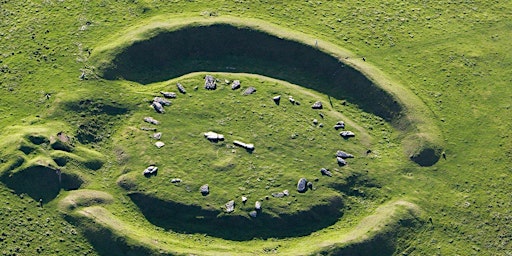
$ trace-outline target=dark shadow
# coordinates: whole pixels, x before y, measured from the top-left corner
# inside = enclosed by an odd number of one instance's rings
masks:
[[[224,24],[216,24],[207,26],[187,27],[176,31],[161,33],[148,40],[134,43],[116,56],[110,68],[103,70],[103,77],[107,79],[117,79],[121,78],[145,84],[166,80],[199,71],[226,72],[242,72],[259,74],[283,80],[306,87],[331,96],[337,99],[345,99],[357,105],[364,111],[376,114],[389,122],[401,116],[402,108],[391,95],[374,84],[360,72],[349,66],[345,65],[336,58],[313,47],[295,41],[285,40],[263,32],[245,28],[239,28]]]
[[[437,150],[432,148],[424,148],[418,153],[410,157],[411,160],[421,166],[425,167],[427,166],[431,166],[438,162],[441,156],[440,149]]]
[[[157,226],[180,233],[201,233],[229,240],[242,241],[250,240],[256,238],[266,239],[269,238],[277,238],[296,237],[308,235],[315,231],[325,228],[332,225],[342,217],[343,213],[343,204],[341,198],[332,198],[329,204],[318,205],[313,207],[307,211],[297,212],[293,214],[283,214],[277,217],[267,214],[264,209],[258,213],[256,218],[249,217],[248,212],[244,213],[240,210],[242,215],[234,214],[223,214],[221,211],[205,209],[194,205],[186,205],[170,201],[166,201],[146,195],[142,193],[132,193],[128,195],[139,208],[149,222]]]

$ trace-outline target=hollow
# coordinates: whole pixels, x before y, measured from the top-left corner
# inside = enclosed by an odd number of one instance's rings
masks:
[[[186,74],[198,71],[255,73],[288,81],[326,94],[337,99],[344,99],[356,104],[364,111],[376,114],[388,121],[393,121],[401,117],[403,108],[390,94],[379,87],[357,70],[343,63],[337,58],[315,48],[296,41],[282,39],[272,35],[253,29],[237,27],[226,24],[213,24],[202,26],[191,26],[168,32],[162,32],[147,40],[134,43],[115,56],[110,66],[101,70],[102,76],[107,79],[125,79],[144,84],[171,79]]]

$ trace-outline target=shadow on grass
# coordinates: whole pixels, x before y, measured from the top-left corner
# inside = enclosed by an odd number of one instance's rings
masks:
[[[166,201],[149,196],[142,193],[132,193],[128,195],[145,216],[148,221],[157,226],[180,233],[201,233],[229,240],[240,241],[250,240],[256,238],[266,239],[269,238],[280,238],[304,236],[332,225],[343,215],[343,203],[341,198],[332,198],[329,204],[319,205],[313,207],[307,211],[297,212],[294,214],[284,214],[278,217],[266,214],[264,209],[258,213],[257,218],[251,218],[248,214],[242,215],[232,214],[228,215],[216,210],[206,210],[198,206],[190,205],[186,205],[174,202]]]
[[[163,81],[190,73],[199,71],[255,73],[283,80],[319,91],[337,99],[345,99],[357,105],[366,112],[373,113],[391,122],[401,116],[402,108],[393,98],[390,94],[375,85],[361,73],[353,68],[345,65],[336,58],[313,47],[289,40],[285,40],[263,32],[224,24],[215,24],[207,26],[186,27],[176,31],[161,33],[148,40],[134,43],[116,56],[109,68],[103,69],[103,77],[107,79],[117,79],[121,78],[145,84],[159,81]]]

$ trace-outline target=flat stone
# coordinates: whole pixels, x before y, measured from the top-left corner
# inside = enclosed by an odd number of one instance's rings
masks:
[[[205,138],[206,138],[211,141],[215,142],[219,141],[223,141],[224,139],[224,135],[220,134],[211,131],[209,132],[204,133]]]
[[[252,144],[247,144],[237,140],[235,140],[234,142],[233,140],[233,144],[237,146],[239,146],[251,151],[255,149],[254,145]]]
[[[313,110],[314,109],[322,109],[323,107],[322,103],[320,101],[318,101],[316,102],[312,105]]]
[[[235,207],[235,201],[233,200],[228,201],[225,205],[227,214],[228,213],[233,212]]]
[[[143,120],[148,123],[155,124],[153,125],[158,125],[160,122],[155,119],[151,117],[144,117],[144,119]]]
[[[321,174],[325,176],[332,177],[332,173],[328,170],[324,168],[321,168],[320,173],[321,171]]]
[[[158,149],[159,148],[163,147],[165,144],[164,142],[158,141],[155,143],[155,145]]]
[[[297,190],[299,193],[303,193],[307,191],[307,184],[308,182],[306,178],[303,178],[299,179],[299,180],[297,184]]]
[[[164,98],[159,97],[155,97],[153,100],[153,102],[157,102],[164,106],[169,106],[171,105],[171,101],[168,100]]]
[[[205,184],[200,187],[200,191],[203,196],[205,196],[209,194],[209,185],[207,184]]]
[[[350,158],[354,158],[355,157],[351,154],[349,154],[343,151],[339,150],[336,152],[336,156],[339,157],[340,157],[344,159]]]
[[[256,88],[251,86],[252,87],[248,87],[243,93],[243,95],[249,95],[254,93],[255,91],[256,93]]]
[[[175,98],[177,97],[176,93],[172,92],[165,92],[161,91],[160,93],[166,98]]]
[[[337,162],[339,166],[344,166],[348,163],[342,158],[340,157],[335,158],[337,159]]]
[[[231,86],[231,89],[234,90],[239,89],[241,84],[239,80],[234,80]]]
[[[257,211],[253,210],[254,211],[250,211],[249,214],[250,217],[255,218],[257,217]]]
[[[344,138],[355,137],[355,133],[354,133],[351,131],[343,131],[340,133],[340,137],[341,136]]]

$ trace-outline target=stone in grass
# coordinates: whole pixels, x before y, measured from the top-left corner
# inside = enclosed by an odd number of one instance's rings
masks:
[[[322,109],[323,107],[322,103],[320,101],[318,101],[316,102],[312,105],[313,110],[314,109]]]
[[[152,175],[157,173],[158,169],[159,168],[153,165],[151,165],[147,167],[143,172],[144,175],[147,176]]]
[[[214,77],[210,75],[206,75],[205,78],[205,84],[204,88],[208,90],[215,90],[216,88],[216,82]]]
[[[299,179],[299,180],[297,184],[297,190],[299,193],[303,193],[307,191],[308,188],[307,185],[308,182],[306,178],[303,178]]]
[[[235,201],[233,200],[228,201],[225,205],[227,214],[228,213],[230,213],[234,211],[235,205]]]
[[[287,196],[289,195],[289,191],[288,190],[284,190],[283,193],[286,197]]]
[[[241,84],[239,80],[234,80],[231,86],[231,89],[234,90],[239,89]]]
[[[155,97],[153,100],[153,102],[157,102],[164,106],[170,106],[171,104],[172,103],[168,100],[164,98],[160,97]]]
[[[207,184],[205,184],[201,186],[200,189],[201,194],[204,196],[208,195],[210,191],[209,190],[209,185]]]
[[[178,178],[173,178],[171,181],[171,183],[178,183],[182,182],[182,180]]]
[[[162,136],[162,133],[160,132],[156,132],[158,133],[154,133],[152,137],[157,140],[160,140]]]
[[[355,133],[354,133],[351,131],[342,131],[340,134],[341,137],[346,138],[355,137]]]
[[[249,95],[254,93],[255,91],[256,93],[256,88],[251,86],[252,87],[248,87],[243,93],[243,95]]]
[[[151,106],[154,108],[157,113],[164,113],[165,111],[162,105],[163,104],[161,104],[158,102],[154,102],[156,101],[152,102]]]
[[[247,144],[236,140],[232,142],[234,143],[233,144],[237,146],[239,146],[243,148],[244,148],[249,151],[253,151],[255,149],[254,144]]]
[[[259,211],[260,210],[262,209],[261,202],[260,201],[256,201],[255,204],[255,210]]]
[[[318,120],[317,119],[313,119],[313,124],[316,125],[318,124]]]
[[[335,125],[334,128],[337,130],[346,128],[345,127],[345,123],[342,121],[338,121]]]
[[[275,96],[273,98],[274,103],[277,105],[281,104],[280,103],[281,96],[279,95]]]
[[[272,196],[277,198],[281,198],[285,196],[286,195],[282,192],[276,192],[272,193]]]
[[[354,158],[355,157],[351,154],[349,154],[343,151],[339,150],[336,152],[336,156],[339,157],[340,157],[344,159],[350,158]]]
[[[179,92],[183,94],[186,94],[186,91],[184,87],[179,83],[177,83],[177,87]]]
[[[339,166],[344,166],[348,163],[342,158],[340,157],[335,158],[337,159],[337,162]]]
[[[289,99],[290,103],[295,104],[296,101],[295,100],[292,96],[289,96]]]
[[[241,199],[242,199],[242,203],[246,204],[245,203],[247,202],[248,198],[244,196],[242,196]]]
[[[157,141],[155,144],[156,147],[159,148],[163,147],[165,144],[165,143],[161,141]]]
[[[222,141],[224,140],[224,135],[220,134],[211,131],[209,132],[204,133],[205,138],[209,139],[208,140],[213,142]]]
[[[161,91],[160,93],[166,98],[175,98],[177,97],[176,93],[172,92],[167,92]]]
[[[255,210],[251,211],[250,210],[249,215],[250,217],[255,218],[257,217],[257,211]]]
[[[307,182],[307,187],[312,190],[313,190],[313,183],[311,182]]]
[[[143,120],[148,123],[156,125],[158,125],[160,122],[151,117],[144,117],[144,119]]]
[[[321,174],[325,176],[332,177],[332,173],[328,170],[325,168],[321,168],[321,171],[320,169]]]

